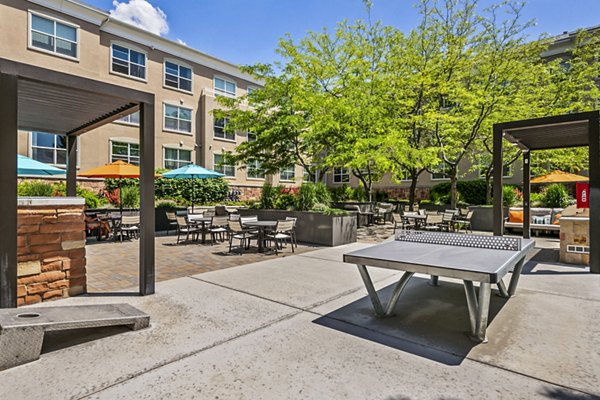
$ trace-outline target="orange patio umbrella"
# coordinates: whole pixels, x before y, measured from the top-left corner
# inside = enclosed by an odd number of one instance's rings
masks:
[[[584,182],[589,180],[588,177],[571,173],[558,170],[553,171],[553,172],[531,179],[531,184],[554,183],[565,183]]]
[[[139,178],[140,174],[140,169],[138,166],[127,163],[120,160],[115,162],[98,167],[79,173],[78,176],[96,178],[110,178],[119,179],[119,203],[121,214],[122,212],[122,200],[121,196],[122,182],[122,178]]]

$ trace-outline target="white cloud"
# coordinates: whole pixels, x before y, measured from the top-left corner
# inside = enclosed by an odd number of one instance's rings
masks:
[[[188,46],[186,42],[179,38],[177,38],[176,41],[180,44],[186,46]]]
[[[169,31],[169,27],[166,14],[160,8],[152,6],[147,0],[129,0],[128,2],[115,0],[112,2],[114,9],[110,10],[110,15],[115,18],[143,29],[158,35],[166,35]]]

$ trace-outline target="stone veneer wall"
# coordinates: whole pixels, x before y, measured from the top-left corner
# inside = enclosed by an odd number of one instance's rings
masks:
[[[387,187],[383,188],[377,188],[373,190],[376,192],[386,192],[390,199],[408,199],[409,197],[410,189],[401,187]],[[415,193],[415,200],[425,200],[429,199],[430,187],[417,187]]]
[[[590,246],[589,239],[589,218],[568,217],[564,217],[560,219],[560,261],[566,263],[570,264],[589,265],[589,254],[585,254],[570,252],[567,251],[567,245],[580,246]]]
[[[77,295],[86,292],[86,277],[84,199],[80,198],[56,197],[52,198],[18,198],[18,278],[17,287],[18,305],[30,304]]]

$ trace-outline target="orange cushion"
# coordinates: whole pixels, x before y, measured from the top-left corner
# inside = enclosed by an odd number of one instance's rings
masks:
[[[523,223],[523,211],[509,210],[509,218],[508,222],[519,223]]]
[[[556,214],[555,217],[553,224],[555,225],[559,225],[559,219],[561,218],[561,214]]]

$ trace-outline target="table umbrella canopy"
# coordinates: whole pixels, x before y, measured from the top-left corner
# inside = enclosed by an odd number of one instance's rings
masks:
[[[17,161],[18,175],[59,175],[66,174],[66,171],[52,166],[21,155],[17,155]]]
[[[179,168],[162,174],[162,177],[166,178],[185,179],[190,179],[199,178],[197,179],[216,178],[222,177],[225,175],[194,164],[190,164]]]
[[[104,178],[139,178],[140,174],[140,169],[138,166],[127,163],[120,160],[115,162],[98,167],[79,173],[78,175],[83,177]]]
[[[571,173],[558,170],[551,172],[551,173],[539,176],[530,180],[532,184],[551,183],[561,183],[584,182],[590,179],[588,177]]]
[[[220,178],[226,175],[205,168],[194,164],[190,164],[179,168],[162,174],[162,177],[166,178],[183,179],[203,179]],[[192,187],[192,212],[194,211],[195,185],[195,180]]]

